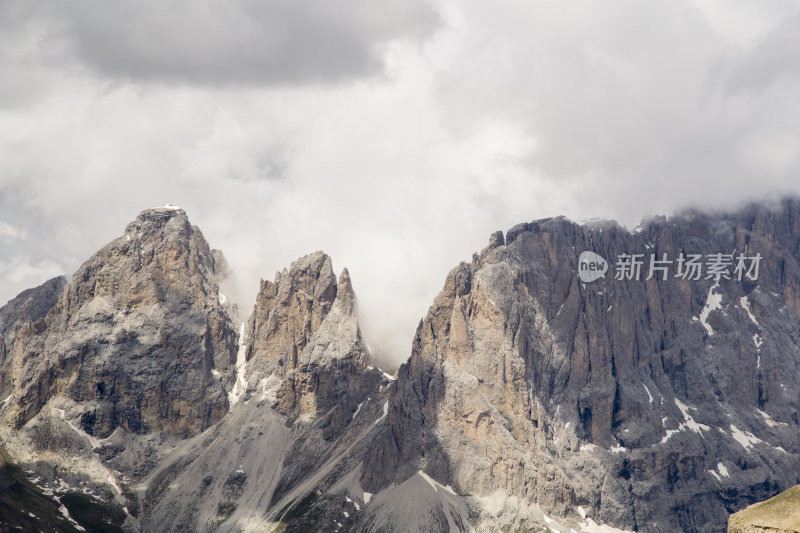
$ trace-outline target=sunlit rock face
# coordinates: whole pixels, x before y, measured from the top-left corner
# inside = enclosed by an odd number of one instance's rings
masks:
[[[730,214],[691,213],[668,219],[656,218],[631,232],[609,221],[580,225],[560,217],[528,223],[494,235],[486,249],[450,272],[443,289],[418,327],[410,360],[401,367],[380,446],[374,447],[361,482],[371,493],[409,478],[421,470],[459,493],[485,498],[501,493],[535,504],[552,517],[581,520],[577,508],[596,521],[638,531],[711,531],[724,529],[728,513],[800,482],[800,338],[800,203],[788,200],[776,206],[751,206]],[[762,257],[757,275],[737,277],[735,256],[726,276],[707,276],[709,259],[718,253]],[[648,279],[650,256],[675,260],[682,254],[701,254],[705,269],[698,280],[681,277],[677,262]],[[587,284],[580,281],[578,259],[583,251],[591,251],[609,261],[606,275]],[[617,261],[626,254],[644,254],[640,277],[617,276]]]
[[[237,343],[237,331],[219,294],[217,261],[199,229],[190,224],[183,210],[168,207],[145,210],[126,228],[124,235],[105,246],[80,267],[48,314],[22,327],[16,336],[3,379],[13,385],[14,409],[5,412],[20,425],[33,418],[52,397],[64,395],[81,405],[80,428],[92,435],[107,437],[117,426],[132,434],[157,430],[179,435],[193,435],[219,420],[229,410],[225,384],[232,383]]]
[[[724,530],[728,514],[800,482],[800,203],[787,201],[716,214],[694,213],[652,220],[631,232],[612,222],[577,223],[561,218],[533,221],[492,235],[486,248],[452,270],[417,330],[409,359],[393,377],[375,367],[360,331],[356,295],[347,269],[335,276],[331,258],[319,251],[300,258],[260,287],[252,313],[242,324],[217,285],[228,267],[178,207],[146,210],[117,238],[82,265],[69,282],[58,278],[25,292],[0,310],[0,439],[21,472],[56,497],[48,504],[68,521],[59,506],[66,494],[81,495],[127,531],[282,531],[443,532],[542,530],[673,532]],[[687,259],[697,254],[704,271],[689,275]],[[641,260],[638,273],[627,268],[632,256]],[[731,254],[730,264],[720,266],[717,254]],[[736,271],[738,254],[747,260],[745,271]]]

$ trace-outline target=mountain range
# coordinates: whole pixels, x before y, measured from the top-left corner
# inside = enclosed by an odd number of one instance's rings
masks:
[[[410,356],[392,376],[377,366],[362,335],[354,284],[346,268],[337,277],[330,257],[319,251],[299,258],[269,281],[261,281],[253,309],[246,317],[219,289],[230,270],[221,251],[212,249],[182,209],[169,206],[145,210],[119,236],[92,256],[67,280],[62,276],[22,293],[0,309],[0,531],[254,532],[258,531],[455,532],[553,531],[557,532],[725,532],[729,515],[800,484],[800,200],[788,199],[772,204],[754,203],[729,212],[688,211],[672,217],[653,217],[631,231],[612,221],[575,222],[562,217],[534,221],[492,234],[485,248],[451,270],[411,340]]]

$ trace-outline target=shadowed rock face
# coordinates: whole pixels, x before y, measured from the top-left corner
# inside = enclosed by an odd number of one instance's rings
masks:
[[[519,225],[503,236],[496,233],[487,248],[453,270],[417,331],[410,360],[400,368],[381,445],[372,448],[361,482],[370,493],[407,479],[420,469],[462,494],[488,496],[498,491],[536,503],[551,516],[576,518],[574,509],[581,505],[594,520],[637,531],[711,531],[724,529],[727,513],[800,482],[800,320],[800,203],[789,200],[774,208],[751,206],[733,214],[705,215],[693,213],[671,219],[657,218],[633,234],[613,223],[576,224],[561,217]],[[614,280],[614,261],[621,253],[665,254],[674,259],[681,253],[730,253],[734,251],[763,255],[758,280],[720,279],[687,280],[657,275],[647,281],[647,262],[639,280]],[[577,277],[579,254],[588,249],[608,259],[611,269],[604,279],[584,284]]]
[[[216,259],[198,228],[191,226],[183,209],[157,208],[144,211],[126,229],[124,235],[108,244],[80,267],[48,315],[20,328],[4,374],[14,387],[15,407],[9,414],[20,426],[34,416],[49,399],[61,393],[84,406],[80,426],[89,434],[105,437],[118,426],[133,434],[157,430],[180,435],[196,434],[225,415],[228,405],[224,382],[232,383],[237,337],[232,321],[220,302]]]
[[[0,309],[0,369],[11,363],[8,360],[16,338],[16,334],[23,325],[30,322],[35,322],[45,317],[47,313],[57,302],[67,283],[66,277],[61,276],[51,279],[38,287],[26,290],[21,293]],[[0,395],[4,397],[10,394],[10,375],[0,370]]]

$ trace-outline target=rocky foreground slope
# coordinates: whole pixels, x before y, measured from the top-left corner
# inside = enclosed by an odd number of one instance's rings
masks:
[[[176,531],[522,531],[724,531],[729,514],[800,483],[800,202],[789,200],[773,206],[753,205],[728,214],[693,214],[652,220],[631,232],[611,222],[579,224],[560,218],[531,222],[492,236],[488,247],[452,271],[413,338],[411,357],[392,378],[375,367],[359,329],[355,296],[348,271],[335,276],[330,258],[321,252],[302,257],[260,287],[252,314],[243,322],[219,290],[225,262],[178,208],[145,210],[127,230],[83,265],[68,284],[59,279],[25,293],[0,310],[0,437],[19,468],[69,524],[41,521],[41,530]],[[607,260],[605,276],[595,280],[579,277],[579,259],[585,250]],[[642,253],[641,275],[616,275],[618,259]],[[705,270],[699,276],[687,275],[679,254],[699,254]],[[715,254],[733,254],[724,276],[711,264]],[[648,279],[650,255],[667,262]],[[746,271],[736,271],[738,254],[748,259]]]

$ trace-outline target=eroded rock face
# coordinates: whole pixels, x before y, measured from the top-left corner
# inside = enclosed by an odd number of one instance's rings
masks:
[[[550,516],[579,519],[574,509],[581,507],[594,520],[632,531],[704,531],[724,529],[727,513],[800,482],[800,342],[796,333],[800,328],[800,203],[789,200],[776,207],[752,206],[733,214],[705,215],[694,213],[670,219],[654,219],[633,234],[611,222],[582,226],[559,217],[516,226],[504,237],[495,233],[488,248],[453,270],[417,331],[410,360],[400,368],[381,445],[373,448],[361,482],[370,493],[407,479],[419,470],[461,493],[485,498],[499,492],[536,504]],[[764,256],[757,281],[720,279],[689,280],[657,276],[638,280],[614,280],[614,260],[621,253],[665,254],[674,259],[681,253],[730,253],[736,250]],[[583,250],[594,251],[609,260],[611,270],[605,278],[584,285],[577,276],[577,259]]]
[[[314,333],[320,326],[333,305],[337,294],[337,281],[332,269],[331,258],[322,252],[315,252],[293,262],[289,268],[277,273],[274,283],[262,280],[253,313],[249,319],[246,331],[247,345],[246,357],[252,374],[268,375],[273,372],[282,377],[297,367],[299,357]]]
[[[6,365],[11,365],[9,357],[14,345],[17,332],[27,323],[36,322],[45,317],[47,313],[57,302],[67,283],[66,277],[60,276],[51,279],[38,287],[25,290],[0,309],[0,396],[5,397],[11,393],[10,373],[5,372]]]
[[[262,282],[255,309],[246,326],[238,367],[241,373],[232,392],[234,404],[225,419],[189,441],[149,478],[139,526],[142,531],[218,531],[267,530],[281,519],[288,530],[328,530],[342,520],[339,499],[344,504],[344,496],[320,496],[357,470],[374,437],[374,429],[382,419],[392,381],[370,365],[369,354],[361,335],[356,314],[356,300],[347,269],[336,279],[328,256],[319,251],[299,259],[277,276],[275,283]],[[315,501],[312,516],[304,516],[309,498]]]
[[[356,314],[356,301],[348,270],[344,270],[337,281],[332,269],[330,257],[321,252],[316,252],[294,261],[289,269],[277,274],[275,283],[263,282],[247,330],[247,373],[251,391],[263,380],[280,379],[273,407],[291,422],[300,417],[313,418],[327,414],[331,417],[327,426],[332,435],[349,422],[352,412],[381,378],[380,372],[370,367],[368,351],[362,337]]]
[[[15,391],[14,408],[4,413],[19,426],[33,417],[52,396],[64,395],[84,406],[79,426],[89,434],[104,437],[119,427],[132,434],[158,430],[182,436],[197,433],[220,419],[229,409],[224,383],[232,384],[237,341],[236,331],[219,295],[217,261],[199,229],[190,224],[183,209],[159,208],[143,211],[126,229],[123,236],[111,242],[81,266],[47,315],[20,328],[10,357],[12,364],[4,369]]]

